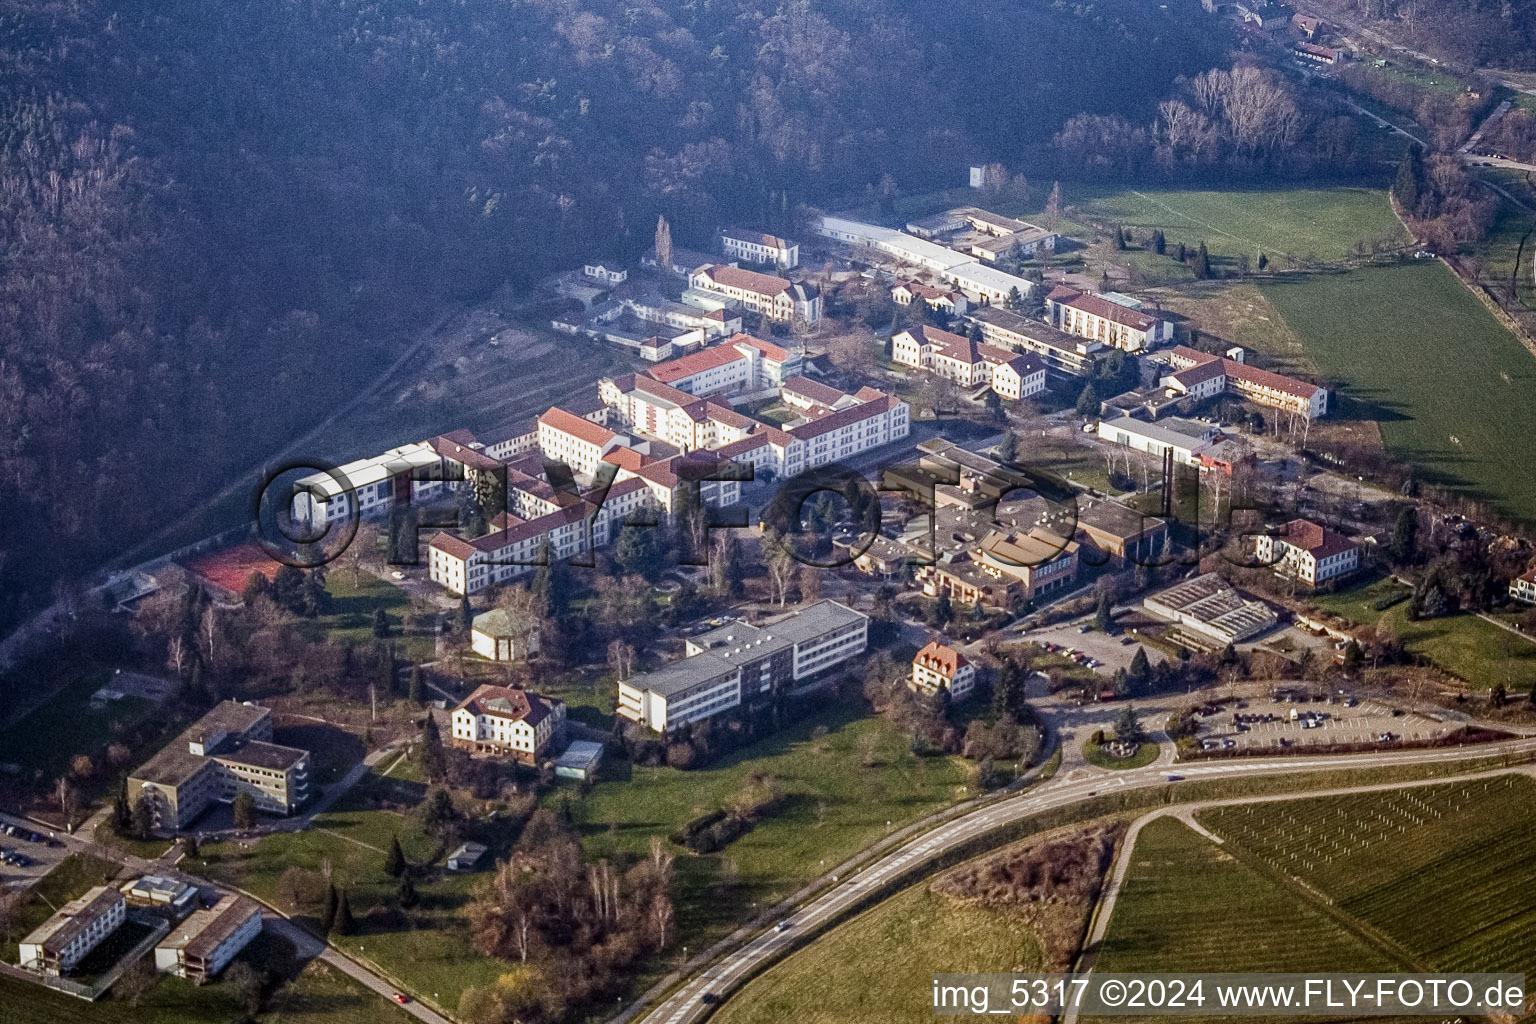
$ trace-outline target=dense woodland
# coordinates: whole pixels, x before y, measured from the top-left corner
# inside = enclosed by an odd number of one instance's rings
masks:
[[[282,0],[212,4],[181,0],[0,0],[0,305],[0,603],[0,627],[47,603],[60,578],[90,570],[302,432],[389,363],[416,331],[451,307],[511,280],[519,284],[595,250],[639,251],[663,211],[682,243],[699,244],[724,219],[783,225],[797,206],[859,198],[880,182],[909,191],[960,180],[966,163],[987,158],[1022,167],[1076,113],[1152,118],[1150,98],[1219,61],[1221,43],[1192,0],[1161,9],[1135,0],[1000,4],[859,0],[767,6],[742,0],[623,4],[606,0],[476,0],[424,5],[411,0]]]
[[[1358,17],[1387,23],[1394,38],[1425,51],[1480,66],[1536,71],[1536,7],[1521,0],[1337,0],[1336,6]]]

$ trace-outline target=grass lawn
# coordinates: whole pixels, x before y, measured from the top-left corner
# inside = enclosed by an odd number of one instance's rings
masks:
[[[156,705],[151,701],[133,696],[106,702],[99,710],[90,706],[91,694],[111,681],[112,671],[105,666],[86,662],[77,679],[0,734],[0,762],[21,764],[48,780],[67,773],[71,759],[78,754],[96,755],[114,741],[122,731],[143,719]]]
[[[11,938],[0,941],[0,959],[15,964],[18,958],[18,941],[51,916],[59,906],[83,894],[94,886],[105,884],[116,876],[120,865],[88,854],[74,853],[64,858],[19,899],[10,930]]]
[[[766,972],[727,1001],[713,1019],[721,1024],[902,1024],[922,1024],[933,1020],[929,975],[936,972],[1038,971],[1043,967],[1043,949],[1034,931],[1012,916],[984,907],[958,906],[920,884],[833,931]]]
[[[1377,602],[1409,591],[1387,577],[1371,582],[1364,582],[1333,594],[1314,594],[1309,603],[1359,625],[1375,625],[1383,615],[1389,615],[1408,651],[1427,656],[1441,668],[1464,679],[1474,688],[1490,688],[1502,682],[1509,691],[1525,691],[1536,685],[1536,645],[1474,615],[1466,614],[1430,620],[1410,621],[1407,616],[1408,601],[1402,601],[1383,611],[1374,607]]]
[[[1339,275],[1321,275],[1263,284],[1262,291],[1306,345],[1308,354],[1346,397],[1367,410],[1363,416],[1379,421],[1387,447],[1397,457],[1421,467],[1428,477],[1490,503],[1502,514],[1525,523],[1536,521],[1536,419],[1536,368],[1531,355],[1467,292],[1448,269],[1434,261],[1411,265],[1363,269]]]
[[[110,995],[93,1004],[7,977],[0,977],[0,1005],[7,1007],[7,1019],[32,1024],[221,1024],[247,1018],[228,986],[218,983],[202,986],[163,974],[138,1007],[132,1007]],[[259,1024],[373,1024],[406,1020],[404,1012],[320,961],[312,961],[293,979],[269,996],[266,1010],[252,1019]],[[265,934],[259,937],[238,957],[260,968],[265,966],[261,947],[273,943]]]
[[[612,764],[616,778],[610,775],[584,799],[572,799],[571,814],[583,831],[587,854],[598,858],[620,850],[641,855],[653,835],[665,836],[698,815],[722,807],[754,771],[773,775],[785,793],[779,812],[718,853],[700,856],[676,851],[678,942],[697,950],[752,915],[752,905],[769,906],[875,840],[964,796],[967,771],[960,759],[944,757],[918,758],[909,751],[907,740],[881,719],[857,716],[851,709],[839,708],[800,721],[698,771]],[[722,864],[729,858],[740,879],[728,888],[721,885]],[[865,751],[873,751],[873,766],[864,767]]]
[[[463,909],[478,874],[433,876],[416,880],[422,903],[410,912],[411,924],[396,925],[369,918],[371,908],[394,905],[398,883],[382,871],[390,840],[398,834],[406,856],[414,863],[424,863],[437,852],[439,844],[421,831],[414,819],[388,810],[363,810],[356,789],[333,810],[317,817],[312,828],[300,833],[281,833],[263,837],[248,849],[237,843],[205,844],[200,854],[209,861],[202,871],[212,878],[245,888],[290,912],[294,910],[281,892],[280,877],[290,866],[318,872],[329,861],[338,887],[345,890],[361,926],[357,935],[335,938],[338,943],[368,959],[417,996],[453,1009],[463,988],[492,982],[505,966],[473,950]],[[392,784],[365,779],[358,787]]]
[[[1531,898],[1536,872],[1525,853],[1536,833],[1536,782],[1520,775],[1490,780],[1452,783],[1381,794],[1366,794],[1269,806],[1262,815],[1241,807],[1215,809],[1202,815],[1201,822],[1222,837],[1320,890],[1346,912],[1374,926],[1430,965],[1442,970],[1527,971],[1536,963],[1536,903]],[[1433,926],[1428,926],[1425,908],[1433,907]]]
[[[390,643],[394,644],[398,658],[420,662],[430,660],[435,654],[435,641],[432,633],[420,631],[402,633],[402,616],[409,609],[410,600],[406,592],[366,573],[361,576],[358,586],[352,586],[350,571],[334,570],[327,575],[326,587],[332,596],[332,607],[329,613],[311,620],[300,620],[300,626],[316,639],[328,639],[334,643],[367,645],[375,642],[373,627],[376,610],[383,608],[391,624]]]
[[[1154,742],[1142,742],[1131,757],[1122,759],[1109,756],[1099,745],[1091,739],[1082,744],[1082,753],[1089,762],[1098,767],[1117,770],[1145,767],[1155,761],[1159,752],[1159,745]]]
[[[1408,241],[1382,190],[1346,187],[1316,188],[1209,190],[1127,190],[1107,192],[1063,186],[1063,202],[1079,206],[1091,219],[1119,224],[1137,231],[1161,228],[1170,243],[1182,241],[1193,247],[1204,240],[1211,255],[1256,258],[1260,249],[1272,258],[1282,253],[1296,259],[1340,260],[1350,255],[1356,243],[1386,237],[1401,245]]]
[[[1145,825],[1129,855],[1132,859],[1094,969],[1101,973],[1191,971],[1225,972],[1388,971],[1400,968],[1396,963],[1279,882],[1242,863],[1174,818],[1160,818]],[[1160,1022],[1184,1018],[1159,1017]]]

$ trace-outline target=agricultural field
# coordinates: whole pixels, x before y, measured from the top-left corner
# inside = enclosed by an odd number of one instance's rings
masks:
[[[1261,290],[1305,344],[1308,355],[1347,400],[1362,408],[1361,416],[1379,421],[1387,448],[1397,457],[1421,467],[1426,477],[1489,503],[1508,518],[1531,523],[1536,507],[1536,448],[1528,440],[1536,435],[1536,366],[1530,353],[1471,296],[1448,269],[1434,261],[1264,283]]]
[[[1385,615],[1389,617],[1408,652],[1428,656],[1437,666],[1466,680],[1472,687],[1483,689],[1502,684],[1511,692],[1528,690],[1536,685],[1536,645],[1472,614],[1464,614],[1443,618],[1415,621],[1408,619],[1406,599],[1380,611],[1376,605],[1394,597],[1408,595],[1408,589],[1388,578],[1362,582],[1332,594],[1318,594],[1309,599],[1312,605],[1359,625],[1375,625]]]
[[[1176,819],[1164,816],[1145,825],[1128,855],[1132,858],[1094,968],[1103,973],[1192,971],[1221,972],[1392,971],[1400,965],[1280,882],[1244,864]],[[1168,1016],[1159,1021],[1246,1019]]]
[[[833,931],[765,973],[729,999],[713,1019],[720,1024],[778,1024],[787,1020],[803,1024],[924,1024],[933,1020],[928,978],[935,972],[1036,971],[1043,969],[1041,942],[1033,931],[1005,913],[981,907],[958,906],[920,884]]]
[[[1379,930],[1421,962],[1443,970],[1526,972],[1536,965],[1536,901],[1527,851],[1536,832],[1536,781],[1522,775],[1440,784],[1376,794],[1364,794],[1259,806],[1220,808],[1201,814],[1200,822],[1226,840],[1322,892],[1345,912]],[[1433,927],[1428,927],[1424,908],[1434,907]]]
[[[1109,192],[1063,185],[1063,203],[1079,208],[1079,217],[1106,223],[1118,223],[1137,232],[1161,228],[1170,243],[1183,242],[1193,247],[1203,240],[1212,256],[1256,259],[1259,251],[1297,261],[1338,261],[1353,255],[1357,243],[1369,244],[1377,240],[1400,246],[1409,240],[1390,209],[1385,191],[1359,188],[1196,190],[1126,190]]]

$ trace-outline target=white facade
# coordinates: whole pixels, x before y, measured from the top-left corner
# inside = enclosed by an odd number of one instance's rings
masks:
[[[226,894],[214,907],[197,911],[173,928],[154,949],[154,962],[158,970],[202,982],[217,976],[262,930],[262,913],[259,904],[245,897]]]
[[[810,325],[818,322],[821,315],[821,297],[814,285],[794,283],[783,278],[742,269],[711,264],[698,268],[690,276],[691,287],[718,293],[736,301],[770,320],[785,322],[798,319]]]
[[[19,943],[19,961],[21,966],[50,975],[67,974],[92,950],[126,921],[126,903],[122,894],[106,886],[96,886],[76,899],[67,903]]]
[[[1220,428],[1171,418],[1155,424],[1127,417],[1117,419],[1100,421],[1096,430],[1100,439],[1160,457],[1168,450],[1173,450],[1175,461],[1187,465],[1199,465],[1199,455],[1209,449]],[[1189,423],[1192,433],[1186,433],[1173,427]]]
[[[915,692],[932,695],[946,689],[953,700],[963,700],[970,696],[975,686],[975,668],[963,655],[949,647],[934,641],[925,646],[914,658],[908,687]]]
[[[1257,561],[1286,576],[1292,576],[1308,584],[1315,585],[1356,570],[1360,562],[1360,548],[1335,532],[1305,520],[1293,520],[1287,527],[1287,536],[1258,535],[1254,538]]]
[[[728,228],[722,230],[720,239],[722,250],[728,257],[760,264],[773,264],[785,269],[791,269],[799,265],[799,248],[797,243],[765,233],[743,229]]]

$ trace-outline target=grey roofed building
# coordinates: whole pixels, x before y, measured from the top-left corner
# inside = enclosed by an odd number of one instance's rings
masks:
[[[1244,598],[1216,573],[1208,573],[1175,585],[1143,600],[1143,606],[1154,615],[1173,621],[1206,637],[1224,644],[1242,642],[1266,632],[1277,624],[1278,618],[1273,609],[1263,602]]]
[[[585,780],[590,779],[600,764],[604,751],[604,745],[598,742],[583,740],[573,740],[554,763],[556,776]]]
[[[472,842],[465,842],[446,858],[446,865],[449,870],[460,871],[466,871],[475,867],[484,856],[489,848],[483,844]]]

